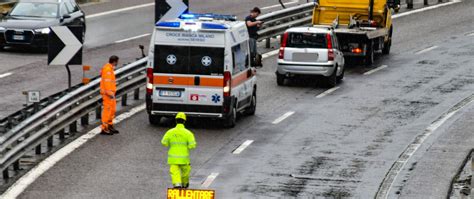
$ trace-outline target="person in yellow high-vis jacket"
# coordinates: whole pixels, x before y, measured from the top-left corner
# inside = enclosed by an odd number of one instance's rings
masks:
[[[189,152],[190,149],[194,149],[197,144],[194,137],[193,133],[185,128],[184,124],[186,121],[186,115],[181,112],[176,115],[176,127],[167,131],[163,138],[161,142],[164,146],[169,147],[168,155],[168,159],[167,161],[170,166],[170,172],[172,183],[174,188],[189,188],[189,178],[191,170]]]
[[[101,71],[100,92],[102,96],[103,102],[102,121],[101,130],[102,128],[101,134],[108,135],[112,135],[120,132],[113,127],[113,119],[115,118],[116,106],[116,100],[115,96],[116,92],[116,83],[114,69],[120,59],[116,56],[111,56],[108,63],[104,65]]]

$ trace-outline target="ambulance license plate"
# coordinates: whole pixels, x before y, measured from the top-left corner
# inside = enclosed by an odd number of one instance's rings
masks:
[[[160,90],[159,95],[162,97],[181,97],[181,91],[164,90]]]
[[[25,36],[23,35],[13,35],[13,40],[25,40]]]

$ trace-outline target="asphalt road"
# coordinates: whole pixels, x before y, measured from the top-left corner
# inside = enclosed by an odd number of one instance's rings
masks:
[[[473,71],[473,36],[469,35],[474,31],[474,2],[466,1],[457,4],[396,19],[392,54],[376,61],[374,67],[384,65],[388,67],[370,75],[363,75],[367,68],[352,66],[338,90],[322,98],[315,97],[326,90],[317,87],[311,82],[294,82],[284,87],[277,87],[274,74],[276,63],[275,56],[265,60],[263,68],[258,71],[258,106],[256,116],[240,118],[235,129],[222,129],[212,121],[198,122],[190,127],[196,136],[199,148],[191,153],[193,169],[191,183],[191,188],[201,188],[201,183],[212,173],[220,173],[209,188],[217,190],[217,198],[315,197],[320,198],[373,198],[389,169],[406,147],[434,121],[463,99],[471,95],[474,88]],[[148,125],[147,114],[143,112],[117,125],[122,133],[111,137],[96,137],[45,173],[22,194],[20,198],[164,198],[165,190],[171,185],[166,162],[166,149],[160,145],[160,139],[167,129]],[[399,197],[409,197],[416,185],[417,173],[416,168],[407,178],[414,180],[407,185],[414,185]],[[255,141],[238,156],[231,152],[246,140]],[[427,143],[433,143],[447,131],[436,131]],[[296,112],[278,124],[271,123],[287,112]],[[389,198],[398,197],[396,188],[403,182],[396,181]],[[416,152],[412,161],[422,161],[423,154]],[[130,49],[121,51],[113,51],[125,55],[134,51]],[[141,39],[127,44],[134,45],[147,40]],[[110,47],[116,50],[127,45],[122,44]],[[449,120],[442,129],[455,124]],[[97,50],[97,53],[107,54],[107,50]],[[467,134],[462,139],[472,139],[472,135]]]
[[[129,63],[141,56],[137,45],[141,44],[147,47],[149,43],[149,36],[119,44],[114,42],[150,33],[153,31],[154,5],[113,14],[97,16],[97,14],[113,10],[151,3],[154,0],[139,0],[135,1],[117,0],[112,0],[97,4],[87,4],[82,7],[88,16],[96,15],[87,19],[87,29],[84,53],[83,65],[90,65],[93,69],[85,76],[92,77],[98,75],[100,68],[107,60],[110,55],[115,54],[120,56],[122,63]],[[66,69],[61,66],[47,66],[47,55],[39,50],[31,49],[10,48],[0,52],[0,96],[0,117],[4,117],[20,109],[27,99],[22,95],[22,91],[31,90],[37,90],[42,92],[42,96],[48,96],[67,88],[67,76]],[[256,2],[250,0],[240,1],[224,0],[226,1],[205,0],[207,1],[191,1],[191,12],[212,12],[234,14],[242,19],[253,6],[267,7],[278,3],[274,0],[264,0]],[[71,66],[73,84],[81,83],[83,74],[81,66]],[[263,9],[263,12],[269,12],[281,9],[281,7],[274,7],[267,9]],[[287,6],[294,6],[298,4],[290,4]],[[233,8],[229,12],[226,8]],[[293,1],[284,0],[288,3]]]

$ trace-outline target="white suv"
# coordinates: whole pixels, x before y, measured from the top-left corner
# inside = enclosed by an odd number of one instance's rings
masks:
[[[276,73],[278,85],[283,85],[286,78],[302,75],[307,75],[323,77],[325,84],[329,87],[333,87],[344,78],[344,58],[343,54],[339,49],[338,41],[332,28],[328,26],[319,26],[317,27],[303,27],[291,28],[286,31],[282,37],[278,60],[278,68]]]

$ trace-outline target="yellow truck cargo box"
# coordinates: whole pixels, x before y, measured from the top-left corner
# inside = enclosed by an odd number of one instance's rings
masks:
[[[350,21],[350,17],[352,16],[360,20],[367,20],[369,15],[369,0],[319,0],[319,6],[315,7],[313,15],[313,25],[330,25],[339,16],[339,25],[348,25]],[[390,15],[390,12],[386,6],[386,0],[374,0],[373,19],[383,26],[387,25],[385,19],[386,19],[385,15]]]

